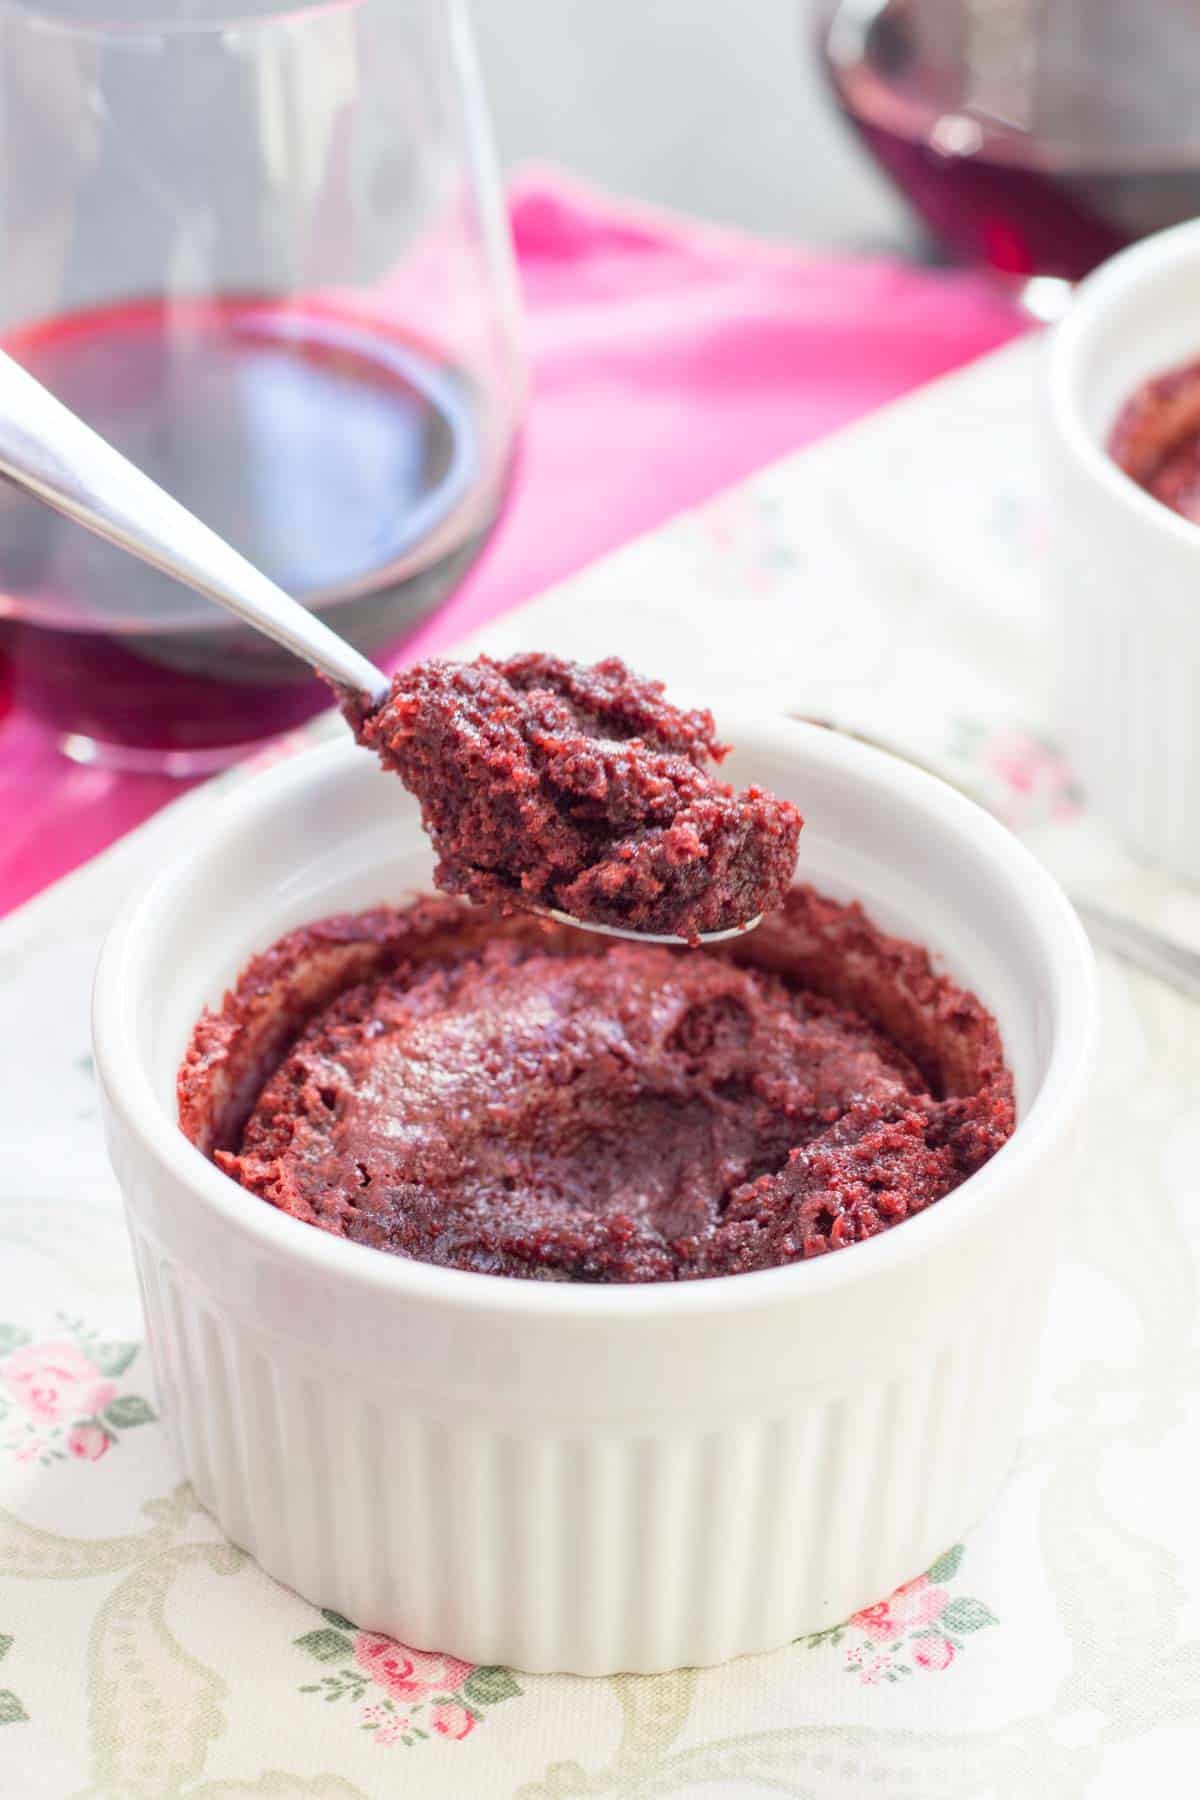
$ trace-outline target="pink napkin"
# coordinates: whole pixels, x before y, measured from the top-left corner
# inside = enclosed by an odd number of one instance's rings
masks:
[[[436,651],[594,558],[778,457],[1010,339],[1023,323],[1000,293],[982,277],[918,271],[893,261],[823,256],[607,199],[557,175],[533,173],[512,188],[511,215],[524,293],[533,384],[521,469],[505,518],[465,586],[407,648],[410,658]],[[0,914],[101,849],[181,791],[180,782],[70,767],[31,720],[12,710],[0,722]]]

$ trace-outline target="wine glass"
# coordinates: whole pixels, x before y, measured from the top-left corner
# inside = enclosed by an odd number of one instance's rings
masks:
[[[524,392],[513,259],[483,95],[462,0],[0,0],[0,343],[58,396],[253,561],[375,660],[386,659],[454,590],[495,524],[511,477]],[[329,693],[302,665],[213,606],[13,490],[0,492],[0,646],[11,661],[17,701],[48,722],[74,759],[189,775],[217,767],[329,703]]]
[[[818,45],[838,104],[862,140],[948,254],[1007,276],[1033,311],[1044,316],[1061,309],[1073,283],[1128,242],[1200,213],[1200,131],[1194,99],[1200,82],[1200,26],[1192,0],[1187,0],[955,0],[818,0]]]

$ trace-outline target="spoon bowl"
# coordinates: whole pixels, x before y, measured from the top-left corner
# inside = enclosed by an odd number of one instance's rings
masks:
[[[555,922],[601,935],[633,940],[643,943],[674,945],[696,944],[705,945],[715,944],[747,934],[761,925],[763,914],[758,914],[746,922],[716,931],[699,933],[694,940],[675,934],[636,932],[619,927],[596,922],[586,922],[555,908],[534,906],[526,909]]]

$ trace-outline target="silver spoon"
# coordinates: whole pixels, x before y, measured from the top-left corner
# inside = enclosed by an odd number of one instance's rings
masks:
[[[379,704],[390,690],[389,677],[283,590],[125,458],[11,358],[0,351],[0,475],[103,538],[224,607],[315,668],[337,686]],[[562,923],[611,936],[679,945],[689,940],[669,934],[645,934],[580,920],[554,909],[533,908]],[[698,935],[701,943],[716,943],[751,931],[762,921],[760,915],[732,928]]]
[[[388,677],[274,583],[124,457],[10,357],[0,351],[0,472],[26,491],[103,538],[228,609],[339,684],[378,703],[390,689]]]

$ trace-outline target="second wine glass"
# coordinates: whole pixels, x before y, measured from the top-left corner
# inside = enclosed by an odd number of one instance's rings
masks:
[[[994,270],[1040,315],[1062,310],[1073,282],[1130,242],[1200,211],[1200,141],[1194,99],[1200,72],[1200,36],[1194,7],[1169,0],[926,0],[816,0],[818,49],[840,108],[876,160],[949,256]]]

